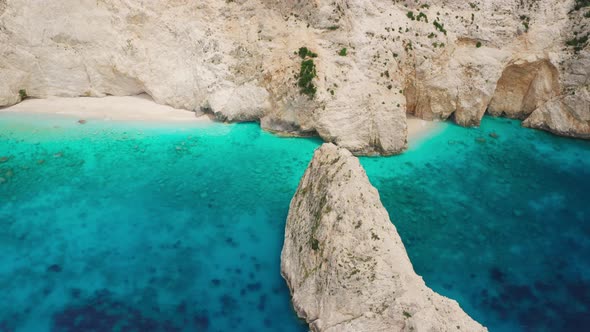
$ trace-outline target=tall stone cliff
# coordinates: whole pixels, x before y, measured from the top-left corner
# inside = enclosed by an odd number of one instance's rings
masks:
[[[281,257],[281,271],[291,291],[294,307],[299,316],[307,321],[313,332],[435,331],[465,331],[474,332],[487,330],[463,312],[457,303],[432,291],[414,271],[403,244],[397,232],[379,198],[378,192],[370,183],[357,158],[345,149],[329,143],[318,148],[302,179],[291,203],[285,233],[285,239]]]
[[[210,111],[223,121],[259,121],[265,129],[289,135],[319,134],[324,140],[344,146],[357,154],[391,154],[401,152],[407,145],[406,113],[430,120],[452,118],[461,125],[477,125],[487,109],[491,114],[525,119],[525,125],[569,136],[590,138],[590,51],[588,47],[590,20],[589,0],[439,0],[406,1],[394,0],[297,0],[274,1],[266,0],[142,1],[120,0],[0,0],[0,107],[18,103],[25,94],[32,97],[130,95],[146,93],[159,103],[196,111]],[[311,51],[302,54],[299,50],[304,47]]]

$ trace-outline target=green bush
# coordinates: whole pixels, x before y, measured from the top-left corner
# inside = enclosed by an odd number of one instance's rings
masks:
[[[521,15],[520,18],[525,29],[525,32],[528,32],[529,30],[530,17],[529,17],[525,15]]]
[[[20,91],[19,89],[19,93],[21,100],[27,99],[26,98],[28,97],[27,93],[25,89],[21,89]]]
[[[576,0],[574,9],[577,10],[581,9],[582,8],[590,6],[590,0]]]
[[[319,241],[317,239],[313,238],[311,241],[311,246],[314,251],[317,251],[319,248]]]
[[[427,14],[422,13],[421,11],[417,17],[416,16],[417,21],[420,21],[422,17],[423,19],[424,17],[425,22],[428,23],[428,19],[426,15]]]
[[[315,65],[312,59],[309,59],[302,61],[301,66],[298,83],[298,85],[300,88],[300,93],[304,94],[310,97],[310,98],[314,98],[315,94],[317,90],[313,83],[313,79],[317,76]]]
[[[438,21],[434,21],[433,24],[437,30],[438,30],[446,35],[447,34],[447,30],[444,28],[444,24],[439,23]]]
[[[317,58],[317,54],[311,51],[306,47],[301,47],[298,52],[298,55],[303,59],[304,59],[307,57]]]
[[[338,54],[341,56],[346,56],[347,54],[347,48],[342,48],[339,52]]]
[[[476,44],[476,47],[479,48],[482,46],[482,43],[478,41]]]
[[[574,47],[573,48],[576,53],[582,50],[587,45],[589,38],[590,34],[588,34],[580,37],[576,37],[567,41],[566,40],[566,45]]]

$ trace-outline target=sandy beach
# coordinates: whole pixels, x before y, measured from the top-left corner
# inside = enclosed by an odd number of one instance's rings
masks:
[[[214,121],[209,115],[196,116],[194,112],[175,108],[157,103],[147,94],[133,96],[110,96],[101,98],[91,97],[66,98],[62,97],[53,97],[45,99],[27,99],[20,103],[9,107],[0,108],[0,112],[35,114],[52,114],[72,117],[78,120],[135,121],[160,122],[205,123]],[[408,142],[417,141],[440,128],[441,124],[437,122],[427,121],[409,116],[407,120],[408,130]]]
[[[428,121],[414,117],[408,116],[407,120],[408,140],[410,144],[414,141],[419,140],[436,131],[441,128],[442,124],[441,122],[433,121]]]
[[[102,120],[125,121],[174,122],[209,122],[213,121],[209,117],[205,115],[197,117],[194,112],[174,108],[166,105],[162,105],[154,102],[152,98],[146,94],[135,96],[111,96],[100,98],[89,97],[69,98],[62,98],[56,97],[45,99],[27,99],[20,103],[13,106],[0,109],[0,112],[27,113],[32,114],[54,114],[75,117],[81,120],[97,119]]]

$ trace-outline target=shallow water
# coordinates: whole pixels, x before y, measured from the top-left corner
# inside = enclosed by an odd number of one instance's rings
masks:
[[[587,195],[590,185],[590,142],[557,137],[544,132],[521,128],[519,122],[505,119],[485,118],[480,129],[468,129],[448,124],[434,137],[414,147],[407,153],[393,158],[363,158],[362,162],[373,184],[379,189],[382,200],[401,236],[416,270],[435,291],[457,300],[466,311],[493,331],[590,331],[590,202]]]
[[[196,331],[307,331],[291,310],[288,290],[279,273],[280,253],[288,204],[319,140],[279,138],[261,131],[256,124],[225,125],[221,124],[181,125],[130,124],[91,121],[82,126],[70,118],[0,114],[0,159],[0,183],[0,331]],[[590,185],[590,142],[560,138],[542,132],[521,128],[517,121],[485,118],[480,129],[466,129],[445,123],[437,134],[415,145],[404,155],[388,158],[361,158],[371,180],[377,188],[407,248],[415,268],[433,289],[457,300],[466,311],[494,331],[588,331],[590,296],[590,205],[585,194]]]
[[[313,151],[319,144],[317,140],[279,138],[261,131],[256,124],[228,125],[218,124],[194,125],[178,129],[178,125],[130,124],[95,122],[80,125],[68,118],[0,115],[0,156],[10,156],[0,166],[0,175],[5,179],[0,191],[0,331],[222,331],[307,331],[291,308],[288,290],[279,273],[280,254],[288,205]]]

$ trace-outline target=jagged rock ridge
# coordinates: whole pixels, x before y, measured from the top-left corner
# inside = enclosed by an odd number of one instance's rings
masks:
[[[457,303],[432,291],[414,271],[403,244],[397,232],[379,198],[378,192],[370,183],[357,158],[345,149],[331,144],[324,144],[315,153],[291,202],[285,234],[285,240],[281,258],[281,271],[291,291],[294,307],[299,316],[307,321],[312,331],[353,331],[357,332],[396,331],[486,331],[486,329],[463,312]]]

